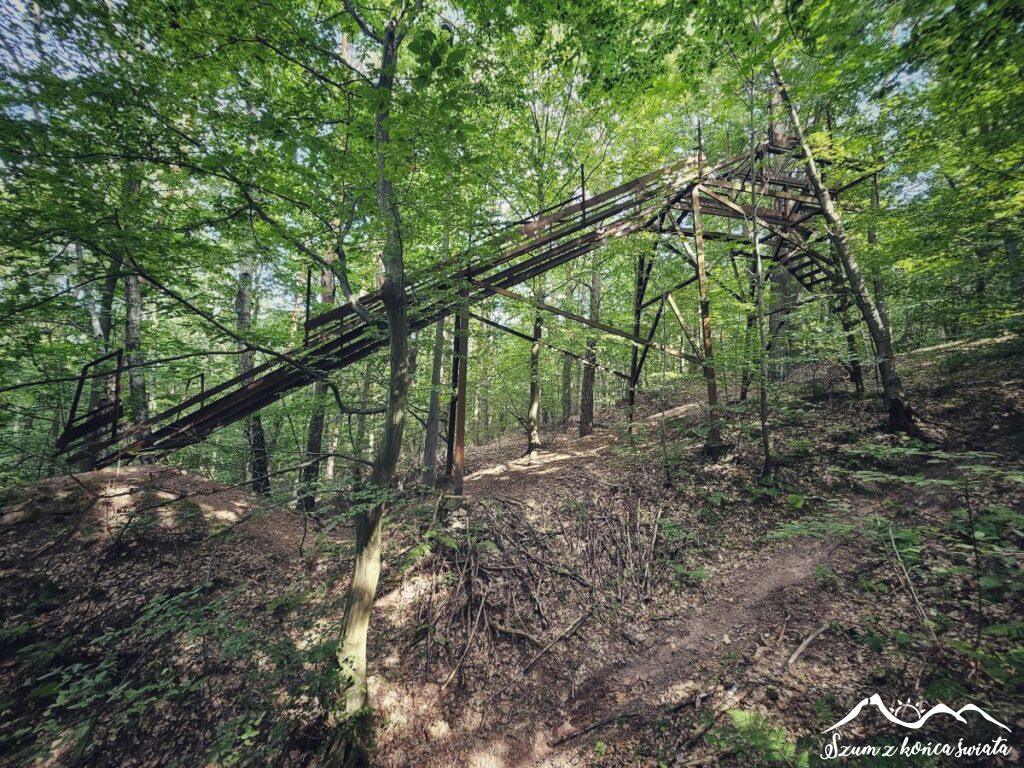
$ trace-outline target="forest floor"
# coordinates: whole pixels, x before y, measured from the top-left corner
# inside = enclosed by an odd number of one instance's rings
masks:
[[[874,692],[907,720],[913,706],[974,703],[1011,728],[1009,755],[976,759],[914,758],[852,760],[845,765],[1008,765],[1017,762],[1024,711],[1021,687],[1021,515],[1024,484],[1024,349],[1018,339],[926,350],[904,357],[907,383],[933,442],[925,445],[883,432],[878,400],[850,396],[839,373],[820,368],[797,369],[777,395],[771,423],[775,461],[770,477],[761,478],[757,423],[748,406],[729,408],[729,453],[714,461],[704,457],[699,388],[642,398],[634,431],[610,408],[593,436],[576,440],[572,430],[549,430],[544,452],[527,461],[517,438],[470,449],[465,508],[446,515],[435,497],[413,498],[392,521],[370,643],[371,700],[378,717],[374,766],[768,766],[845,764],[820,758],[827,728]],[[146,466],[49,480],[0,498],[0,765],[312,765],[332,724],[326,701],[350,551],[346,519],[337,517],[316,534],[286,508],[268,512],[244,493],[165,467]],[[931,741],[989,742],[1002,731],[975,716],[963,723],[936,717],[922,733]],[[844,744],[898,744],[908,733],[867,712],[841,731]]]
[[[632,438],[619,420],[582,439],[551,432],[544,453],[527,460],[517,440],[471,450],[467,509],[447,529],[459,542],[449,542],[381,599],[386,627],[376,639],[393,663],[380,667],[372,685],[386,724],[381,733],[381,766],[792,765],[819,762],[824,730],[872,692],[889,702],[976,701],[1018,727],[1022,713],[1013,635],[1020,632],[1019,558],[1020,468],[1024,450],[1024,384],[1018,341],[1003,340],[929,350],[906,358],[908,382],[934,443],[921,447],[879,429],[884,417],[875,399],[850,397],[837,375],[815,369],[794,372],[771,419],[778,465],[769,481],[760,481],[756,424],[750,415],[734,414],[730,455],[713,463],[701,456],[703,412],[693,403],[664,409],[666,398],[647,399]],[[963,515],[963,474],[977,524],[991,531],[992,545],[972,572]],[[898,741],[901,735],[876,716],[843,732],[850,743]],[[989,736],[987,725],[972,722],[968,731],[932,726],[934,740]],[[942,759],[905,758],[861,765],[942,765]],[[399,652],[401,640],[416,626],[430,629]],[[982,758],[982,766],[1017,762],[1016,750],[1003,759]],[[985,583],[981,615],[975,609],[979,577]],[[975,643],[976,626],[987,640]]]

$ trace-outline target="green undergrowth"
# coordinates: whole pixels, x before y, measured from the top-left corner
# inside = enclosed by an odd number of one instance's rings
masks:
[[[1020,554],[1024,540],[1024,512],[1019,503],[1024,474],[1019,466],[993,453],[972,451],[950,452],[915,444],[893,446],[864,441],[841,451],[842,469],[851,489],[908,500],[906,504],[856,515],[856,493],[827,499],[816,512],[778,525],[768,536],[774,540],[811,537],[836,539],[837,547],[866,548],[866,556],[853,574],[848,574],[843,588],[874,600],[874,611],[849,630],[852,637],[874,653],[885,653],[896,667],[912,656],[930,656],[924,691],[931,701],[982,696],[997,708],[1012,708],[1024,691],[1024,624],[1018,616],[1024,585]],[[895,609],[888,596],[899,592],[910,602],[896,629],[881,615]]]

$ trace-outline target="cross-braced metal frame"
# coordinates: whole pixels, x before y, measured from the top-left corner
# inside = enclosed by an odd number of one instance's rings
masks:
[[[452,416],[456,429],[449,429],[453,471],[460,476],[464,410],[457,407],[460,395],[464,403],[467,357],[464,342],[471,306],[495,295],[517,300],[628,341],[633,345],[630,373],[623,375],[633,394],[649,350],[655,349],[703,366],[714,411],[716,403],[705,241],[726,241],[741,248],[752,244],[751,236],[734,231],[738,220],[754,227],[770,269],[785,269],[809,292],[829,283],[835,311],[845,318],[850,303],[841,270],[834,258],[817,248],[827,236],[810,225],[821,212],[791,142],[762,144],[714,165],[707,165],[701,152],[588,198],[583,191],[551,208],[488,233],[469,250],[411,277],[406,289],[409,331],[417,331],[448,315],[457,314]],[[359,299],[372,321],[366,323],[348,303],[306,320],[304,344],[256,367],[252,371],[204,389],[136,426],[117,431],[120,408],[108,406],[79,416],[73,411],[59,442],[59,451],[72,453],[71,462],[90,454],[98,456],[97,467],[130,460],[142,454],[159,454],[202,441],[222,427],[245,418],[296,389],[322,379],[385,347],[387,343],[380,292],[375,291]],[[514,286],[589,253],[613,239],[645,231],[658,233],[662,245],[694,267],[695,276],[653,297],[646,296],[654,262],[644,256],[637,271],[633,329],[625,331],[510,291]],[[702,343],[699,356],[653,341],[666,304],[681,321],[672,293],[696,281],[701,295]],[[641,333],[643,311],[657,304],[649,331]],[[726,229],[708,229],[704,219],[728,222]],[[870,174],[830,192],[835,197]],[[492,321],[485,321],[518,337],[525,336]]]

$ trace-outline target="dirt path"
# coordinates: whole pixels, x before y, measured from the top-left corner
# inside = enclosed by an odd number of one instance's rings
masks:
[[[605,665],[583,681],[569,701],[557,707],[552,700],[556,694],[521,699],[513,720],[504,729],[491,727],[446,745],[445,756],[471,768],[560,768],[587,765],[595,741],[610,739],[617,722],[636,724],[653,721],[657,713],[712,687],[715,679],[739,658],[749,657],[762,635],[775,636],[789,613],[787,590],[809,583],[818,564],[828,560],[829,546],[818,540],[785,542],[762,549],[740,567],[718,575],[703,586],[698,604],[664,620],[632,628],[630,634],[635,653],[628,662]],[[819,614],[824,620],[828,609]]]
[[[799,542],[764,549],[755,561],[717,577],[705,586],[700,604],[645,635],[635,660],[627,664],[612,664],[601,669],[584,683],[561,723],[545,723],[544,738],[535,740],[535,750],[514,765],[544,767],[570,765],[579,747],[601,736],[599,726],[620,715],[638,719],[707,689],[706,672],[724,667],[727,655],[750,650],[760,634],[773,632],[786,618],[786,590],[812,578],[816,566],[826,559],[828,548],[821,541]],[[557,745],[558,741],[577,733],[581,735]]]
[[[785,589],[810,578],[825,554],[819,541],[765,552],[763,559],[720,576],[706,586],[701,604],[672,621],[666,622],[633,664],[601,669],[584,688],[570,716],[574,729],[583,728],[616,708],[633,711],[644,706],[674,703],[673,687],[690,679],[699,661],[726,653],[739,644],[743,636],[767,630],[785,619]]]
[[[656,713],[711,689],[719,679],[730,684],[728,670],[752,655],[766,635],[775,640],[791,609],[789,589],[811,586],[816,567],[830,559],[830,543],[819,540],[788,540],[732,554],[729,570],[715,570],[688,607],[628,627],[613,641],[627,652],[608,655],[613,659],[581,679],[567,695],[564,681],[542,681],[545,673],[541,668],[529,673],[534,679],[512,711],[469,727],[443,745],[443,758],[474,768],[555,768],[586,765],[597,740],[610,739],[618,721],[637,725],[655,720]],[[572,498],[583,481],[606,482],[596,476],[614,460],[614,448],[621,438],[614,430],[600,430],[582,440],[566,434],[550,435],[546,450],[534,459],[517,458],[516,445],[509,443],[480,457],[466,479],[466,493],[473,499],[513,499],[532,508],[551,508],[561,496]],[[663,421],[699,418],[698,406],[689,403],[643,419],[645,427],[656,428]],[[825,620],[830,609],[822,604],[819,616]],[[787,656],[793,638],[785,640]]]
[[[545,483],[578,479],[573,470],[592,465],[606,456],[609,449],[619,441],[615,431],[603,428],[582,439],[568,432],[545,435],[545,449],[533,458],[520,457],[522,447],[513,441],[506,441],[507,445],[501,449],[486,445],[476,452],[478,456],[465,478],[465,490],[468,496],[485,497],[492,494],[538,493],[548,487],[537,485],[542,479]],[[656,427],[662,423],[694,417],[700,412],[697,403],[688,403],[646,417],[639,422],[648,429]],[[494,454],[499,451],[516,457],[503,460]]]

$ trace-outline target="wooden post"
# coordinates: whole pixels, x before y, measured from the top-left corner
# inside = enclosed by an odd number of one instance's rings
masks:
[[[700,193],[700,185],[695,185],[691,192],[691,197],[694,226],[694,239],[697,270],[703,351],[702,367],[707,387],[709,407],[709,427],[708,446],[713,449],[722,442],[719,420],[719,410],[717,386],[713,355],[713,345],[709,298],[709,289],[702,224],[699,199]]]
[[[121,375],[123,367],[123,350],[119,349],[116,354],[116,365],[114,381],[114,392],[111,433],[111,439],[116,439],[118,431],[119,412],[121,405]]]
[[[452,478],[454,469],[455,441],[455,427],[457,404],[457,394],[459,385],[460,339],[458,314],[456,314],[454,325],[453,354],[452,359],[450,397],[446,430],[446,454],[445,477]]]
[[[891,334],[891,328],[885,298],[884,286],[877,265],[871,269],[871,275],[877,309],[883,325]],[[872,176],[872,199],[871,206],[873,214],[877,214],[880,204],[878,173],[877,170]],[[877,236],[876,225],[873,220],[867,232],[867,238],[871,248],[872,257],[875,257],[877,248]]]
[[[633,319],[632,334],[635,338],[640,336],[640,326],[642,297],[641,293],[642,289],[643,275],[646,265],[645,255],[640,255],[637,264],[634,287]],[[635,393],[637,377],[639,348],[634,345],[631,350],[629,379],[627,393],[627,419],[632,424],[635,399]]]
[[[462,306],[456,316],[456,338],[461,339],[457,364],[457,381],[454,437],[454,471],[453,494],[460,498],[463,494],[465,427],[467,391],[468,347],[469,339],[468,335],[469,321],[467,310]]]
[[[634,299],[632,335],[636,338],[640,337],[642,313],[647,286],[653,265],[653,258],[649,260],[642,254],[638,261],[637,268]],[[632,423],[635,401],[635,396],[642,365],[640,361],[640,350],[635,344],[631,351],[629,384],[627,392],[627,419]]]
[[[654,317],[647,335],[648,343],[652,340],[659,326],[660,321],[664,311],[666,299],[662,298]],[[641,375],[651,346],[644,346],[640,354],[634,384],[634,389]]]

